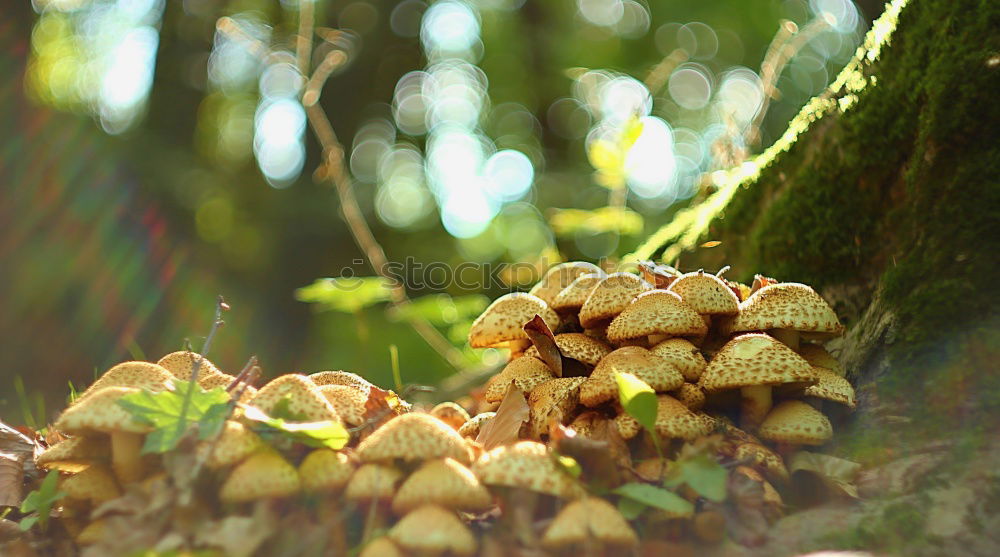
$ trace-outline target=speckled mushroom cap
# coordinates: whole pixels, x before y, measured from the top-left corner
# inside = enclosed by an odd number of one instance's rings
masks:
[[[559,325],[559,317],[542,298],[526,293],[509,293],[498,298],[473,322],[468,336],[470,347],[481,348],[493,346],[510,341],[527,340],[527,336],[523,329],[524,325],[538,314],[552,331]]]
[[[761,424],[757,434],[763,439],[775,442],[797,445],[821,445],[832,437],[832,425],[826,416],[805,402],[794,400],[789,400],[780,403],[773,408]]]
[[[539,385],[554,378],[554,374],[548,366],[541,360],[527,355],[523,355],[507,364],[503,370],[488,381],[485,388],[484,399],[488,402],[500,402],[505,395],[512,381],[515,383],[516,387],[527,393]]]
[[[602,422],[610,421],[610,419],[600,412],[594,411],[586,411],[576,416],[569,426],[579,435],[585,437],[593,437],[595,432],[600,427]]]
[[[93,464],[84,470],[63,479],[59,483],[60,490],[64,491],[69,498],[81,501],[87,501],[96,505],[120,496],[121,492],[112,471],[105,464]]]
[[[402,548],[416,555],[442,555],[449,554],[458,557],[474,555],[477,548],[476,538],[466,525],[452,512],[435,505],[424,505],[409,513],[389,530],[388,536]]]
[[[587,274],[603,274],[603,270],[593,264],[586,262],[568,262],[555,265],[550,268],[539,282],[530,289],[529,293],[540,298],[551,305],[560,292],[570,285],[579,276]]]
[[[823,333],[833,335],[843,334],[844,329],[832,308],[809,286],[797,283],[778,283],[766,286],[756,291],[745,301],[741,303],[739,315],[729,326],[730,332],[751,331],[760,331],[772,329],[790,329],[805,332]]]
[[[808,363],[784,344],[765,334],[746,334],[734,338],[723,346],[709,364],[699,381],[699,385],[708,393],[751,386],[771,386],[790,383],[799,383],[812,384],[818,380],[816,373]]]
[[[566,312],[579,311],[597,284],[607,276],[604,272],[583,274],[577,277],[557,295],[549,305],[558,312]]]
[[[188,351],[176,351],[162,357],[157,364],[166,369],[175,377],[184,381],[190,381],[194,364],[199,358],[203,358],[199,368],[197,381],[200,383],[202,379],[211,375],[222,373],[213,363],[199,354]]]
[[[362,441],[357,448],[357,456],[363,462],[386,461],[396,459],[415,461],[443,458],[453,458],[464,464],[470,463],[468,449],[460,435],[452,428],[437,418],[425,413],[409,413],[391,419]]]
[[[354,473],[354,465],[348,456],[344,453],[324,448],[319,448],[309,453],[299,466],[298,471],[303,490],[311,492],[329,492],[338,491],[345,487]]]
[[[593,289],[580,309],[579,316],[580,324],[586,328],[598,327],[611,320],[621,313],[629,304],[637,296],[653,288],[650,284],[640,277],[629,273],[613,273],[600,281]]]
[[[393,512],[401,516],[424,504],[434,504],[450,509],[471,512],[481,512],[492,506],[493,500],[490,494],[475,475],[465,466],[452,459],[428,461],[409,476],[398,489],[392,501]]]
[[[613,351],[600,361],[592,373],[583,383],[580,389],[580,402],[589,407],[595,407],[609,400],[617,400],[618,390],[615,372],[629,372],[645,382],[657,392],[675,390],[685,382],[681,373],[665,360],[654,355],[648,350],[635,346],[626,346]]]
[[[698,410],[703,407],[706,401],[706,396],[704,390],[696,384],[684,382],[681,387],[670,394],[685,406],[691,410]]]
[[[707,315],[736,315],[739,311],[739,300],[734,292],[720,279],[714,275],[706,274],[701,270],[683,275],[671,283],[668,290],[674,292],[680,296],[683,301],[700,314]]]
[[[317,389],[333,407],[344,422],[352,426],[360,425],[365,419],[366,405],[368,395],[353,387],[343,385],[329,384],[317,387]]]
[[[557,345],[563,355],[594,367],[605,356],[611,352],[612,348],[600,340],[581,333],[563,333],[554,336]],[[538,349],[532,346],[524,352],[524,356],[539,357]]]
[[[582,377],[567,377],[563,378],[554,378],[539,385],[532,390],[528,398],[528,405],[530,409],[529,422],[533,437],[538,438],[548,433],[550,422],[566,423],[575,409],[579,402],[580,387],[586,378]]]
[[[404,557],[403,551],[392,541],[387,537],[383,536],[375,539],[366,544],[359,555],[359,557]]]
[[[841,377],[846,377],[846,371],[839,361],[835,358],[822,346],[818,344],[808,343],[800,343],[798,350],[799,355],[812,365],[816,367],[824,368],[832,372]]]
[[[214,443],[214,447],[210,444],[205,444],[199,449],[208,453],[205,462],[206,466],[211,469],[217,469],[231,466],[240,462],[247,458],[252,454],[264,448],[265,444],[259,436],[239,421],[227,420],[219,436]]]
[[[788,471],[779,455],[763,445],[756,443],[741,443],[736,448],[733,454],[734,459],[754,467],[761,469],[771,478],[778,481],[786,481],[790,478]]]
[[[848,380],[825,368],[813,366],[814,371],[817,373],[819,380],[817,384],[807,387],[804,391],[803,395],[809,397],[815,397],[836,402],[847,406],[853,410],[856,406],[855,391]]]
[[[714,426],[714,421],[706,414],[697,414],[693,412],[676,399],[668,395],[659,394],[657,398],[658,402],[657,416],[655,424],[657,433],[664,438],[676,438],[688,440],[692,440],[707,434],[711,432]]]
[[[219,497],[223,502],[236,503],[264,499],[286,497],[297,493],[300,488],[300,481],[296,468],[275,451],[267,450],[253,455],[234,468],[222,486]]]
[[[627,413],[621,410],[614,419],[614,422],[619,432],[623,439],[629,440],[635,437],[641,432],[642,428],[641,424]]]
[[[488,485],[520,488],[564,498],[576,498],[586,493],[578,482],[556,464],[545,445],[534,441],[520,441],[514,444],[496,447],[483,455],[472,465],[472,470],[482,483]]]
[[[280,401],[288,399],[288,410],[293,414],[308,422],[323,421],[340,421],[339,415],[324,395],[319,392],[315,384],[304,375],[296,374],[287,374],[275,378],[259,389],[249,404],[268,414],[272,413]]]
[[[114,432],[147,433],[153,430],[152,426],[138,421],[124,408],[116,403],[120,398],[128,394],[140,392],[139,389],[126,387],[105,387],[93,392],[85,398],[78,399],[76,403],[65,410],[57,420],[54,426],[57,430],[72,435],[84,435],[91,432],[109,433]]]
[[[681,372],[687,382],[697,382],[708,364],[698,348],[688,340],[681,338],[670,338],[656,344],[649,350],[654,354],[664,359]]]
[[[430,410],[430,414],[457,430],[468,421],[470,417],[467,411],[455,402],[447,401],[438,404]]]
[[[482,427],[491,419],[496,415],[496,412],[484,412],[470,418],[457,432],[464,438],[469,438],[473,439],[477,438]]]
[[[36,463],[41,468],[66,472],[79,472],[85,469],[93,463],[108,460],[111,453],[110,443],[106,436],[79,436],[66,439],[48,448],[37,456]]]
[[[546,530],[541,541],[543,547],[551,551],[558,551],[572,547],[593,546],[623,550],[637,546],[639,541],[636,533],[617,509],[604,499],[593,497],[585,497],[571,502],[561,510]]]
[[[93,394],[107,387],[127,387],[157,392],[170,389],[175,378],[172,374],[161,366],[148,362],[130,361],[115,365],[99,378],[77,398],[73,404],[79,404]]]
[[[334,371],[322,371],[308,375],[309,379],[318,386],[331,385],[341,385],[355,388],[367,396],[369,394],[372,384],[359,375],[354,373],[340,370]]]
[[[236,380],[236,377],[222,373],[210,375],[203,377],[199,380],[199,385],[202,389],[209,390],[219,387],[226,389]],[[249,404],[257,392],[256,388],[250,385],[243,384],[236,388],[236,392],[242,392],[240,402]]]
[[[357,502],[370,502],[374,500],[387,503],[391,500],[396,490],[396,486],[404,474],[394,466],[376,463],[367,463],[358,468],[351,477],[345,491],[345,498]]]
[[[620,342],[639,337],[661,334],[671,336],[683,336],[696,337],[705,335],[708,329],[704,321],[696,311],[681,300],[680,296],[673,292],[665,290],[653,290],[639,295],[612,321],[607,330],[608,339],[613,342]]]

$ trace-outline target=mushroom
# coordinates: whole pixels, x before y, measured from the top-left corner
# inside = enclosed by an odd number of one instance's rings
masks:
[[[670,393],[675,398],[685,406],[691,410],[698,410],[702,408],[706,401],[706,396],[704,390],[696,384],[684,382],[680,388]]]
[[[583,377],[565,377],[551,379],[535,387],[531,392],[528,398],[528,405],[530,409],[529,422],[532,438],[539,439],[543,435],[548,434],[550,423],[555,422],[562,424],[567,422],[579,403],[580,386],[587,379]]]
[[[296,468],[277,452],[273,450],[264,450],[251,456],[234,468],[223,484],[219,496],[221,501],[228,503],[240,503],[263,499],[282,498],[298,493],[300,489],[300,479]]]
[[[598,283],[606,277],[605,272],[584,274],[577,277],[567,286],[550,302],[550,306],[559,314],[576,312],[578,314],[584,303]]]
[[[303,490],[310,492],[335,492],[344,488],[354,473],[354,464],[345,453],[323,448],[312,450],[299,465],[298,472]]]
[[[372,540],[364,545],[358,557],[404,557],[404,553],[392,540],[384,536]]]
[[[662,358],[679,370],[687,382],[697,382],[707,366],[707,362],[697,347],[689,341],[683,338],[670,338],[656,344],[649,350],[654,354]]]
[[[844,330],[832,308],[809,286],[797,283],[776,283],[762,287],[741,304],[739,315],[728,326],[728,332],[759,331],[767,332],[794,350],[798,349],[800,334],[804,334],[811,339],[821,339],[842,334]]]
[[[357,374],[345,371],[339,370],[335,371],[323,371],[311,374],[307,376],[316,386],[334,385],[340,385],[354,388],[366,396],[369,394],[372,384]]]
[[[674,439],[693,440],[710,433],[715,427],[714,419],[706,414],[693,412],[676,399],[666,394],[657,394],[657,414],[655,424],[656,434],[665,439]],[[636,435],[641,431],[641,426],[634,418],[623,412],[616,417],[622,437],[627,439],[632,437],[626,437],[626,432],[630,433],[634,431]]]
[[[797,351],[807,362],[816,367],[824,368],[832,372],[841,377],[846,377],[846,371],[839,361],[835,358],[821,345],[812,343],[800,343],[799,347]]]
[[[432,556],[449,554],[459,557],[473,555],[477,548],[476,538],[468,528],[454,513],[436,505],[424,505],[410,512],[389,530],[388,537],[405,550],[414,554]]]
[[[177,351],[164,356],[156,363],[160,366],[166,369],[178,379],[185,381],[191,381],[195,363],[200,359],[201,362],[198,366],[198,376],[194,380],[200,384],[203,379],[213,375],[221,375],[222,373],[213,363],[199,354],[189,351]]]
[[[539,315],[552,331],[559,325],[559,317],[542,298],[526,293],[509,293],[498,298],[486,308],[482,314],[473,322],[468,337],[470,346],[474,348],[499,347],[506,346],[516,353],[521,352],[530,345],[527,335],[523,329],[523,325],[532,319],[535,315]]]
[[[785,483],[789,480],[789,473],[780,455],[761,444],[755,443],[741,443],[736,448],[732,455],[733,459],[746,465],[761,470],[773,480],[778,482]]]
[[[602,498],[588,497],[569,503],[554,519],[545,532],[541,542],[542,546],[553,552],[572,550],[588,554],[603,554],[607,552],[613,554],[623,554],[636,547],[639,541],[636,533],[617,509]]]
[[[152,426],[139,422],[124,408],[116,403],[120,398],[128,394],[140,392],[139,389],[126,387],[105,387],[81,399],[64,411],[55,424],[55,429],[73,435],[87,436],[97,433],[110,434],[112,467],[121,483],[129,483],[137,480],[143,475],[143,467],[140,454],[144,434],[153,430]]]
[[[198,450],[204,454],[205,464],[209,469],[218,469],[232,466],[241,462],[266,446],[259,436],[239,421],[227,420],[224,425],[222,430],[213,443],[203,443]]]
[[[830,439],[833,433],[832,426],[827,417],[807,403],[797,400],[787,400],[775,406],[761,424],[758,433],[762,439],[774,442],[779,444],[779,451],[789,446],[808,445],[822,445]]]
[[[823,399],[841,404],[852,410],[856,407],[856,399],[855,390],[847,379],[825,368],[812,366],[818,377],[818,382],[814,385],[806,387],[802,393],[808,403],[814,404],[817,409],[821,409]]]
[[[121,491],[111,471],[105,465],[96,463],[82,471],[60,480],[59,485],[60,490],[66,493],[69,499],[86,502],[97,505],[121,496]]]
[[[559,294],[579,277],[583,275],[593,274],[604,275],[603,269],[588,262],[568,262],[566,263],[558,264],[550,268],[539,282],[530,289],[529,293],[536,296],[551,305]]]
[[[678,294],[682,300],[697,312],[701,316],[707,326],[711,326],[711,318],[717,315],[726,316],[739,314],[739,300],[734,292],[719,278],[699,270],[698,272],[684,274],[671,283],[668,290]]]
[[[219,387],[229,390],[229,388],[238,378],[222,373],[206,375],[200,379],[198,383],[201,388],[207,391]],[[242,392],[240,398],[240,402],[245,403],[249,403],[258,390],[251,385],[245,384],[237,390]]]
[[[40,467],[51,470],[58,470],[62,472],[80,472],[96,462],[104,462],[111,450],[108,438],[101,436],[76,436],[62,441],[46,449],[36,457],[35,464]]]
[[[581,333],[561,333],[553,336],[562,356],[575,360],[590,367],[594,366],[613,349],[602,341]],[[524,356],[540,358],[538,350],[534,345],[524,351]],[[569,375],[564,371],[563,376]]]
[[[472,439],[476,439],[479,434],[480,429],[491,419],[496,415],[496,412],[484,412],[472,417],[458,429],[458,433],[464,438]]]
[[[618,389],[615,372],[629,372],[645,382],[657,392],[669,391],[679,388],[684,382],[684,378],[678,370],[661,358],[655,356],[650,351],[640,347],[630,346],[615,350],[602,359],[592,373],[582,384],[580,390],[580,402],[589,407],[595,407],[610,400],[618,400]]]
[[[328,421],[341,422],[339,415],[324,395],[319,392],[316,385],[305,376],[298,374],[286,374],[271,380],[258,391],[251,401],[251,405],[270,415],[274,412],[280,401],[287,401],[287,409],[291,414],[292,419],[309,422]]]
[[[452,458],[464,464],[470,463],[469,450],[461,436],[452,428],[440,420],[428,414],[418,413],[410,413],[393,418],[377,429],[359,444],[356,454],[362,462],[374,462],[401,459],[405,461],[421,461],[440,458]]]
[[[453,459],[447,458],[442,460],[432,460],[425,463],[408,477],[398,489],[392,501],[392,510],[398,515],[405,515],[423,504],[433,504],[449,509],[470,512],[483,512],[493,505],[492,497],[476,476],[466,467]]]
[[[641,424],[624,411],[619,410],[619,411],[613,421],[623,439],[628,440],[633,439],[641,433],[642,429]]]
[[[730,389],[740,389],[742,401],[741,412],[742,426],[752,429],[760,424],[771,407],[771,391],[773,386],[787,384],[812,384],[818,380],[815,372],[809,364],[789,348],[768,335],[760,334],[744,334],[733,339],[723,346],[709,364],[699,381],[699,385],[709,394]]]
[[[593,332],[598,329],[604,329],[637,296],[652,289],[652,285],[636,275],[628,273],[613,273],[601,280],[593,289],[580,309],[579,318],[581,326]]]
[[[503,400],[512,381],[517,388],[527,393],[540,384],[555,378],[554,372],[540,359],[528,356],[524,356],[513,360],[505,366],[503,370],[488,381],[485,388],[484,399],[488,402],[499,402]]]
[[[394,466],[388,464],[374,463],[368,463],[359,467],[350,478],[344,494],[347,500],[352,501],[367,513],[364,525],[363,539],[369,539],[372,533],[382,527],[389,513],[389,508],[397,486],[404,476],[403,472]]]
[[[435,406],[430,412],[430,414],[447,424],[457,431],[469,420],[470,416],[466,410],[454,402],[442,402]]]
[[[127,387],[155,392],[171,389],[174,376],[168,371],[159,365],[147,362],[130,361],[115,365],[94,382],[91,386],[78,396],[73,405],[80,404],[83,400],[107,387]]]
[[[636,297],[611,323],[607,329],[607,335],[610,342],[618,343],[632,339],[648,337],[650,343],[655,344],[669,337],[677,337],[702,338],[707,334],[708,328],[699,314],[682,300],[676,293],[665,290],[651,290]]]
[[[317,387],[318,392],[324,396],[344,422],[351,426],[359,426],[365,421],[366,405],[368,398],[368,392],[363,393],[355,387],[337,384],[325,384]]]

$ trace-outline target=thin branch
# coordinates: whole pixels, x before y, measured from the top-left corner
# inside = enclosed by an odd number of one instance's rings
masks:
[[[315,5],[313,0],[299,0],[299,10],[298,33],[296,43],[296,59],[298,68],[303,76],[309,76],[310,70]]]
[[[186,417],[197,382],[198,375],[200,368],[208,353],[215,335],[224,324],[222,317],[222,313],[230,309],[223,297],[218,295],[214,319],[210,331],[206,338],[198,358],[194,361],[191,374],[182,404],[180,416]],[[179,436],[183,436],[188,425],[187,419],[183,419],[178,422],[177,432]],[[190,346],[187,347],[190,354]]]
[[[671,74],[676,67],[688,59],[688,54],[684,49],[677,48],[665,57],[650,70],[645,79],[644,82],[651,95],[655,96],[660,89],[667,83]]]

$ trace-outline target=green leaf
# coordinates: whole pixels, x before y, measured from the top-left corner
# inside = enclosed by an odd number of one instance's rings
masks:
[[[631,373],[618,371],[614,373],[618,389],[620,403],[624,410],[650,432],[655,434],[655,425],[658,407],[658,402],[654,390],[646,383]]]
[[[695,456],[677,461],[670,467],[664,480],[664,486],[675,487],[685,483],[702,496],[713,501],[723,501],[726,497],[727,473],[725,468],[717,462],[715,458],[706,453],[700,453]]]
[[[305,302],[318,304],[322,309],[350,313],[354,313],[366,307],[372,306],[390,299],[392,288],[392,281],[381,277],[339,277],[318,279],[311,284],[296,290],[296,299]]]
[[[694,508],[692,504],[674,493],[663,488],[647,484],[634,482],[625,484],[612,491],[621,496],[648,506],[679,514],[687,514],[693,512]]]
[[[621,497],[618,501],[617,507],[620,513],[628,520],[633,520],[639,517],[648,507],[648,506],[634,499],[626,497]]]
[[[557,454],[555,456],[557,464],[570,475],[575,478],[579,478],[582,473],[582,469],[577,460],[572,457]]]
[[[21,520],[19,524],[22,531],[28,530],[37,522],[42,529],[46,528],[53,504],[67,494],[58,490],[59,472],[53,469],[46,476],[37,490],[30,492],[21,503],[20,510],[23,514],[33,513]]]
[[[452,296],[447,294],[435,294],[418,297],[402,307],[394,307],[390,313],[392,319],[403,320],[422,318],[437,326],[443,327],[466,321],[470,321],[480,314],[488,305],[489,300],[486,296],[480,295]]]
[[[269,416],[257,408],[250,406],[245,409],[244,416],[248,419],[260,423],[287,438],[305,445],[318,448],[326,447],[338,451],[348,443],[350,434],[341,423],[333,421],[305,422],[289,422],[283,419]]]
[[[174,449],[192,425],[196,424],[210,432],[218,432],[226,418],[230,399],[229,395],[221,386],[206,392],[195,383],[174,379],[174,389],[155,393],[146,391],[125,395],[116,402],[124,408],[137,420],[153,426],[155,430],[147,435],[142,453],[163,453]],[[192,389],[187,409],[184,411],[184,400],[189,389]],[[206,432],[200,432],[200,438],[207,438]]]

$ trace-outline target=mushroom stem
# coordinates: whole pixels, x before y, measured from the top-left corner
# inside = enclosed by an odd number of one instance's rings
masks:
[[[538,500],[538,494],[527,489],[513,488],[510,494],[501,501],[505,504],[502,510],[502,516],[514,537],[525,547],[533,548],[538,546],[539,540],[534,528],[534,515]]]
[[[799,348],[799,344],[800,332],[793,329],[771,329],[769,332],[773,337],[797,352]]]
[[[526,339],[522,339],[518,340],[514,340],[508,341],[507,346],[510,351],[510,359],[512,360],[521,356],[526,350],[532,346],[531,340]]]
[[[652,334],[648,336],[648,341],[650,346],[653,346],[671,337],[665,334]]]
[[[754,430],[761,424],[772,406],[772,390],[770,386],[765,385],[761,386],[749,386],[741,388],[741,420],[743,428]]]
[[[142,466],[140,454],[143,438],[142,434],[127,432],[112,432],[111,439],[112,467],[117,477],[122,484],[137,482],[142,476]]]
[[[709,314],[700,314],[700,316],[708,329],[710,330],[712,326],[712,316]]]

